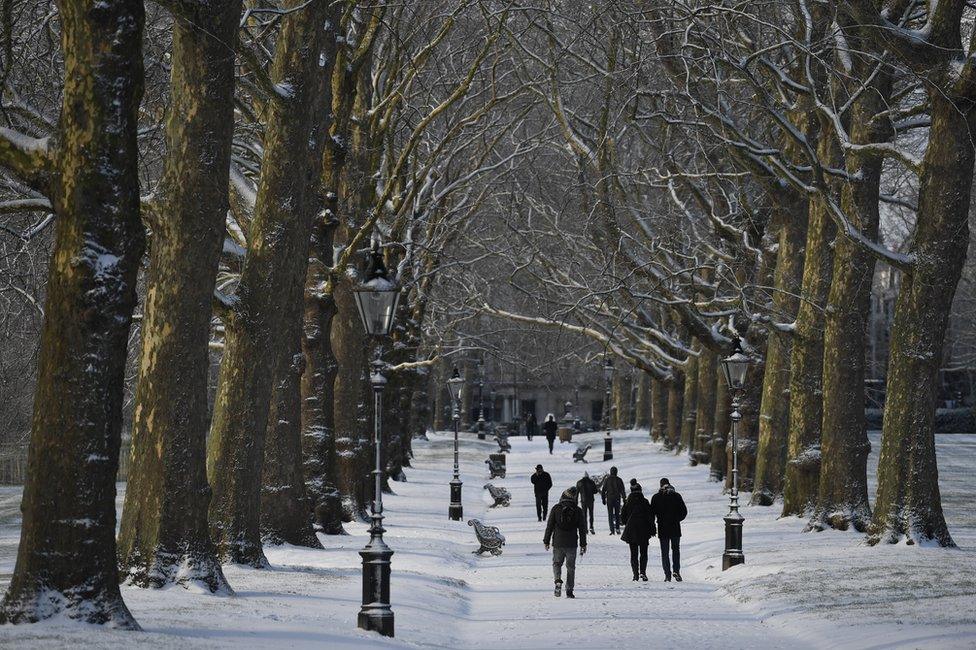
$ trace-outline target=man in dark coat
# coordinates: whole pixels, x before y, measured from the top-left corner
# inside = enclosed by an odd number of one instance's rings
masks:
[[[549,515],[543,541],[546,550],[553,549],[553,569],[555,585],[554,595],[559,597],[563,583],[561,575],[563,562],[566,562],[566,598],[574,598],[575,569],[578,545],[580,556],[586,553],[586,532],[585,520],[582,510],[576,505],[577,491],[575,487],[571,487],[562,493],[559,503],[554,507]]]
[[[552,486],[552,479],[548,472],[543,471],[543,466],[540,464],[536,466],[536,472],[531,475],[530,479],[533,485],[535,497],[538,521],[543,521],[548,516],[548,493]]]
[[[549,454],[553,453],[554,442],[557,434],[558,425],[552,414],[548,414],[547,418],[543,425],[543,430],[549,446]]]
[[[588,514],[589,522],[589,532],[595,535],[594,522],[594,512],[595,496],[597,489],[596,483],[590,477],[586,471],[583,477],[575,484],[580,498],[580,504],[584,513],[584,519]]]
[[[537,427],[538,429],[537,420],[535,414],[530,412],[527,416],[526,421],[526,426],[527,436],[528,440],[532,440],[533,436],[537,434]]]
[[[647,554],[650,537],[655,535],[654,515],[649,503],[642,493],[642,488],[636,480],[631,479],[631,492],[621,510],[621,519],[625,525],[621,539],[629,544],[631,555],[631,564],[634,582],[640,579],[644,581],[648,580],[646,573],[647,563]]]
[[[650,506],[657,519],[657,527],[661,548],[662,563],[666,581],[671,581],[672,575],[676,581],[681,582],[680,569],[680,551],[679,546],[681,534],[680,522],[687,517],[687,508],[680,494],[675,491],[667,478],[661,478],[660,483],[660,490],[651,499]],[[671,559],[669,562],[669,549],[670,548]]]
[[[624,483],[618,476],[618,471],[616,467],[611,467],[609,476],[605,479],[601,491],[602,502],[607,506],[609,526],[611,535],[620,534],[620,510],[622,501],[626,495]]]

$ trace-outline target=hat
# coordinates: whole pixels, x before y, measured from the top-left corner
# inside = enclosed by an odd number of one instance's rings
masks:
[[[535,468],[535,469],[540,470],[544,469],[542,468],[544,467],[540,464],[537,464]]]
[[[561,499],[565,499],[569,500],[576,501],[578,492],[575,486],[571,486],[564,491],[561,496]]]
[[[610,474],[615,475],[617,475],[618,470],[616,469],[618,468],[614,466],[610,468]]]
[[[642,493],[642,489],[641,485],[634,480],[632,480],[631,485],[631,492]]]
[[[670,485],[670,483],[668,479],[666,478],[661,478],[660,481],[660,486],[662,487],[666,485]]]
[[[630,483],[631,486],[637,485],[637,479],[635,478],[631,478],[629,483]]]

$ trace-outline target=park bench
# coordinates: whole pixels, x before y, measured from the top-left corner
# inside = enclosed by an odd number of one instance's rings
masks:
[[[578,446],[573,454],[573,459],[574,463],[579,462],[587,463],[585,456],[592,446],[591,444],[587,444],[584,446]]]
[[[468,525],[474,527],[475,533],[480,546],[478,550],[472,552],[475,554],[480,555],[487,552],[494,556],[502,555],[502,547],[505,543],[505,537],[502,535],[497,527],[484,524],[479,519],[472,519],[468,521]]]
[[[506,474],[506,468],[504,464],[494,459],[490,458],[484,462],[488,465],[489,475],[489,479],[500,478],[505,478]]]
[[[507,489],[495,486],[489,483],[484,485],[484,489],[487,489],[490,495],[494,500],[494,504],[489,508],[494,508],[498,506],[508,507],[510,504],[511,494]]]
[[[499,447],[500,452],[506,453],[511,451],[511,445],[508,440],[508,433],[496,433],[495,439]]]

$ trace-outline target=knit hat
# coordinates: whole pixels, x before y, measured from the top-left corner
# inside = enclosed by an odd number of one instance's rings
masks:
[[[575,486],[571,486],[564,491],[561,496],[561,500],[571,500],[575,502],[577,499],[578,491]]]
[[[661,478],[660,481],[660,486],[663,487],[666,485],[670,485],[670,483],[668,479],[666,478]]]
[[[642,488],[640,484],[635,481],[631,481],[631,492],[634,493],[642,493]]]
[[[630,483],[631,486],[637,485],[637,479],[635,478],[631,478],[629,483]]]
[[[540,464],[538,464],[535,469],[540,470],[544,469],[542,468],[544,467]]]

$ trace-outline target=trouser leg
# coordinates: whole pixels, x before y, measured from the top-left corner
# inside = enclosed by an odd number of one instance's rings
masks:
[[[542,502],[543,520],[547,520],[548,514],[548,493],[541,496]]]
[[[568,592],[573,591],[575,579],[575,575],[577,552],[576,547],[564,549],[566,564],[566,580],[565,584]]]
[[[536,494],[535,497],[536,508],[537,514],[537,518],[542,521],[543,516],[542,501],[540,495]]]
[[[671,550],[673,569],[674,573],[680,573],[680,537],[675,536],[671,538]]]
[[[553,568],[554,582],[558,583],[561,582],[561,572],[563,563],[565,559],[565,549],[553,547]]]
[[[638,575],[639,569],[638,556],[639,548],[637,544],[630,544],[630,558],[632,571],[636,579]]]
[[[646,575],[647,566],[648,558],[648,543],[642,543],[639,548],[639,559],[640,575]]]
[[[659,538],[661,550],[662,566],[666,577],[671,577],[671,566],[669,558],[669,554],[670,538],[664,537]]]
[[[585,505],[586,510],[588,511],[589,521],[589,526],[591,531],[594,530],[594,504],[592,501]]]

